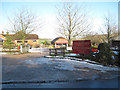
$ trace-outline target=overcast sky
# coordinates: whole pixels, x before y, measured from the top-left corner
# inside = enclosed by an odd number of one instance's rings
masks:
[[[8,17],[13,17],[15,12],[16,12],[19,7],[19,9],[21,8],[25,8],[29,9],[36,15],[42,19],[39,20],[43,22],[43,27],[38,30],[38,31],[32,33],[35,33],[39,35],[39,38],[50,38],[52,39],[58,36],[56,34],[57,28],[56,11],[56,10],[55,6],[63,2],[55,2],[55,0],[51,2],[49,1],[44,2],[38,1],[39,2],[32,1],[32,2],[28,0],[27,2],[19,1],[20,2],[10,1],[12,2],[4,1],[4,0],[0,2],[0,34],[3,29],[5,33],[6,31],[7,26],[8,28],[9,22]],[[100,33],[99,29],[102,24],[102,20],[104,16],[104,15],[108,13],[109,10],[116,19],[117,19],[118,15],[118,2],[114,1],[115,2],[106,1],[108,2],[94,2],[90,1],[92,2],[76,2],[76,3],[78,6],[82,4],[80,3],[84,3],[86,5],[86,9],[90,12],[89,15],[89,16],[92,20],[92,22],[94,26],[92,30],[96,32]]]

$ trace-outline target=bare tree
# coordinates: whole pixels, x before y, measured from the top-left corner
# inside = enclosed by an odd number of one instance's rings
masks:
[[[85,10],[83,6],[81,5],[79,8],[76,4],[72,3],[68,2],[69,3],[63,3],[62,9],[61,7],[57,8],[58,14],[57,18],[59,22],[59,35],[60,35],[68,39],[68,43],[69,47],[71,45],[71,41],[76,38],[77,38],[86,33],[90,31],[91,27],[90,28],[90,23],[88,22],[87,13],[85,13]]]
[[[105,40],[104,41],[107,40],[107,43],[110,44],[110,41],[115,37],[118,36],[118,32],[117,31],[118,29],[117,29],[117,25],[115,20],[115,18],[113,19],[112,15],[110,13],[108,13],[109,14],[104,16],[103,30],[101,30],[105,37]],[[104,31],[103,31],[104,30]]]
[[[13,18],[11,18],[13,17],[9,18],[11,28],[10,29],[12,32],[16,34],[17,38],[18,38],[24,41],[26,38],[26,36],[36,30],[38,30],[38,29],[41,25],[42,24],[37,22],[40,22],[36,19],[39,19],[34,15],[33,15],[31,11],[30,13],[30,11],[26,9],[23,9],[19,10],[18,8],[18,12],[16,12]]]

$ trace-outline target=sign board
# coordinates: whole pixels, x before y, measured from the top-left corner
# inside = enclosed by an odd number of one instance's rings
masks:
[[[73,41],[73,53],[80,54],[89,55],[91,52],[91,41],[89,40],[77,40]]]
[[[67,47],[67,50],[72,50],[72,47]]]
[[[98,48],[92,48],[91,51],[94,52],[98,52]]]

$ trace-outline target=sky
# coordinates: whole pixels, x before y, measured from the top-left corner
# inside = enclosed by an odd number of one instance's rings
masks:
[[[55,1],[51,2],[49,1],[43,2],[37,1],[28,1],[26,2],[22,1],[18,2],[14,1],[6,1],[4,0],[0,2],[0,34],[2,31],[6,32],[8,27],[9,27],[9,22],[8,17],[14,17],[14,13],[19,9],[26,8],[32,12],[37,16],[40,17],[40,21],[43,22],[43,26],[36,31],[31,33],[39,34],[39,38],[48,38],[53,39],[57,37],[56,30],[57,32],[57,30],[56,9],[55,7],[58,5],[60,5],[64,2],[59,2]],[[92,23],[94,27],[93,26],[92,31],[94,31],[100,33],[102,33],[99,30],[100,26],[102,26],[103,20],[102,22],[104,15],[106,15],[109,10],[111,14],[112,12],[113,17],[118,18],[118,2],[116,1],[111,1],[113,2],[108,1],[106,2],[75,2],[78,6],[82,4],[86,5],[86,8],[89,13],[89,17],[92,19]]]

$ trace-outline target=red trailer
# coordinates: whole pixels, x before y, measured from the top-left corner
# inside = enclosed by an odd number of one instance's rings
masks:
[[[77,40],[73,41],[73,48],[72,46],[73,50],[73,53],[84,55],[88,55],[91,54],[91,50],[92,52],[91,47],[91,41],[89,40]],[[95,51],[96,52],[98,50],[93,50],[93,53]]]

